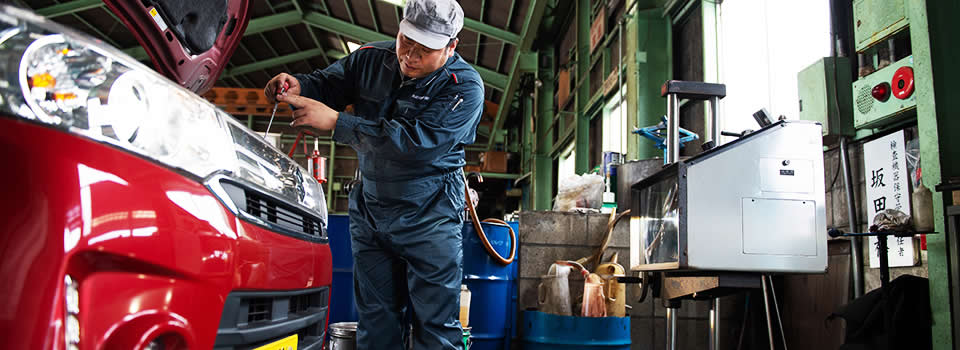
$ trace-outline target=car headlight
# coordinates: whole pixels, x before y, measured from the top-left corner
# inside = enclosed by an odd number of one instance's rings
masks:
[[[170,81],[114,48],[23,10],[8,6],[0,6],[0,72],[0,109],[13,116],[37,122],[118,147],[203,179],[220,173],[262,188],[320,215],[326,225],[326,205],[321,187],[305,170],[284,154],[206,100]]]

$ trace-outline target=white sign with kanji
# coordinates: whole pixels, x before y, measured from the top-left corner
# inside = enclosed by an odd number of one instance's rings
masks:
[[[864,203],[868,214],[866,220],[871,225],[876,214],[886,209],[896,209],[908,215],[911,214],[908,174],[906,165],[904,133],[902,130],[864,144],[864,168],[866,184],[866,199]],[[912,238],[888,237],[888,261],[890,267],[903,266],[913,266],[915,261],[914,257],[916,253]],[[879,268],[879,245],[876,237],[870,237],[870,267]]]

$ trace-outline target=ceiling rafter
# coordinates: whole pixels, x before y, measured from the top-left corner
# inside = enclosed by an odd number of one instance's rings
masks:
[[[483,34],[514,45],[518,45],[521,41],[522,36],[512,32],[466,17],[464,19],[464,28],[483,33]],[[390,1],[383,1],[395,6],[400,7],[400,4]]]
[[[334,50],[327,51],[322,48],[316,48],[276,57],[234,67],[225,71],[221,76],[222,79],[230,78],[235,76],[253,72],[275,66],[307,59],[312,57],[326,54],[332,57],[341,57],[345,55],[341,52]]]
[[[304,17],[304,22],[308,24],[330,32],[341,33],[351,38],[365,42],[384,41],[394,40],[394,38],[385,34],[368,29],[357,25],[351,24],[336,18],[315,12],[307,13]],[[485,84],[499,90],[504,90],[507,84],[507,76],[497,72],[481,66],[474,65],[475,70],[479,73]]]
[[[103,0],[75,0],[72,1],[61,3],[38,9],[34,12],[42,16],[51,18],[83,11],[103,6]]]
[[[487,149],[492,151],[494,143],[496,132],[501,128],[509,111],[513,96],[519,84],[521,72],[520,59],[531,47],[535,36],[534,32],[538,29],[546,6],[547,0],[531,0],[529,6],[526,18],[523,25],[521,34],[522,40],[515,53],[508,78],[507,86],[502,96],[499,105],[502,107],[498,109],[490,135],[488,142]],[[537,67],[534,61],[534,67]]]

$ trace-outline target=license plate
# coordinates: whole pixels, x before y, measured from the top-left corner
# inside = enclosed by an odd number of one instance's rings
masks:
[[[255,350],[296,350],[298,343],[298,336],[299,335],[295,334],[288,337],[254,349]]]

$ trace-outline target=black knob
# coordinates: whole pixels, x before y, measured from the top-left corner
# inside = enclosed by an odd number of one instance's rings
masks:
[[[835,238],[839,237],[843,235],[843,231],[840,230],[836,228],[832,228],[828,229],[828,235],[834,238]]]

